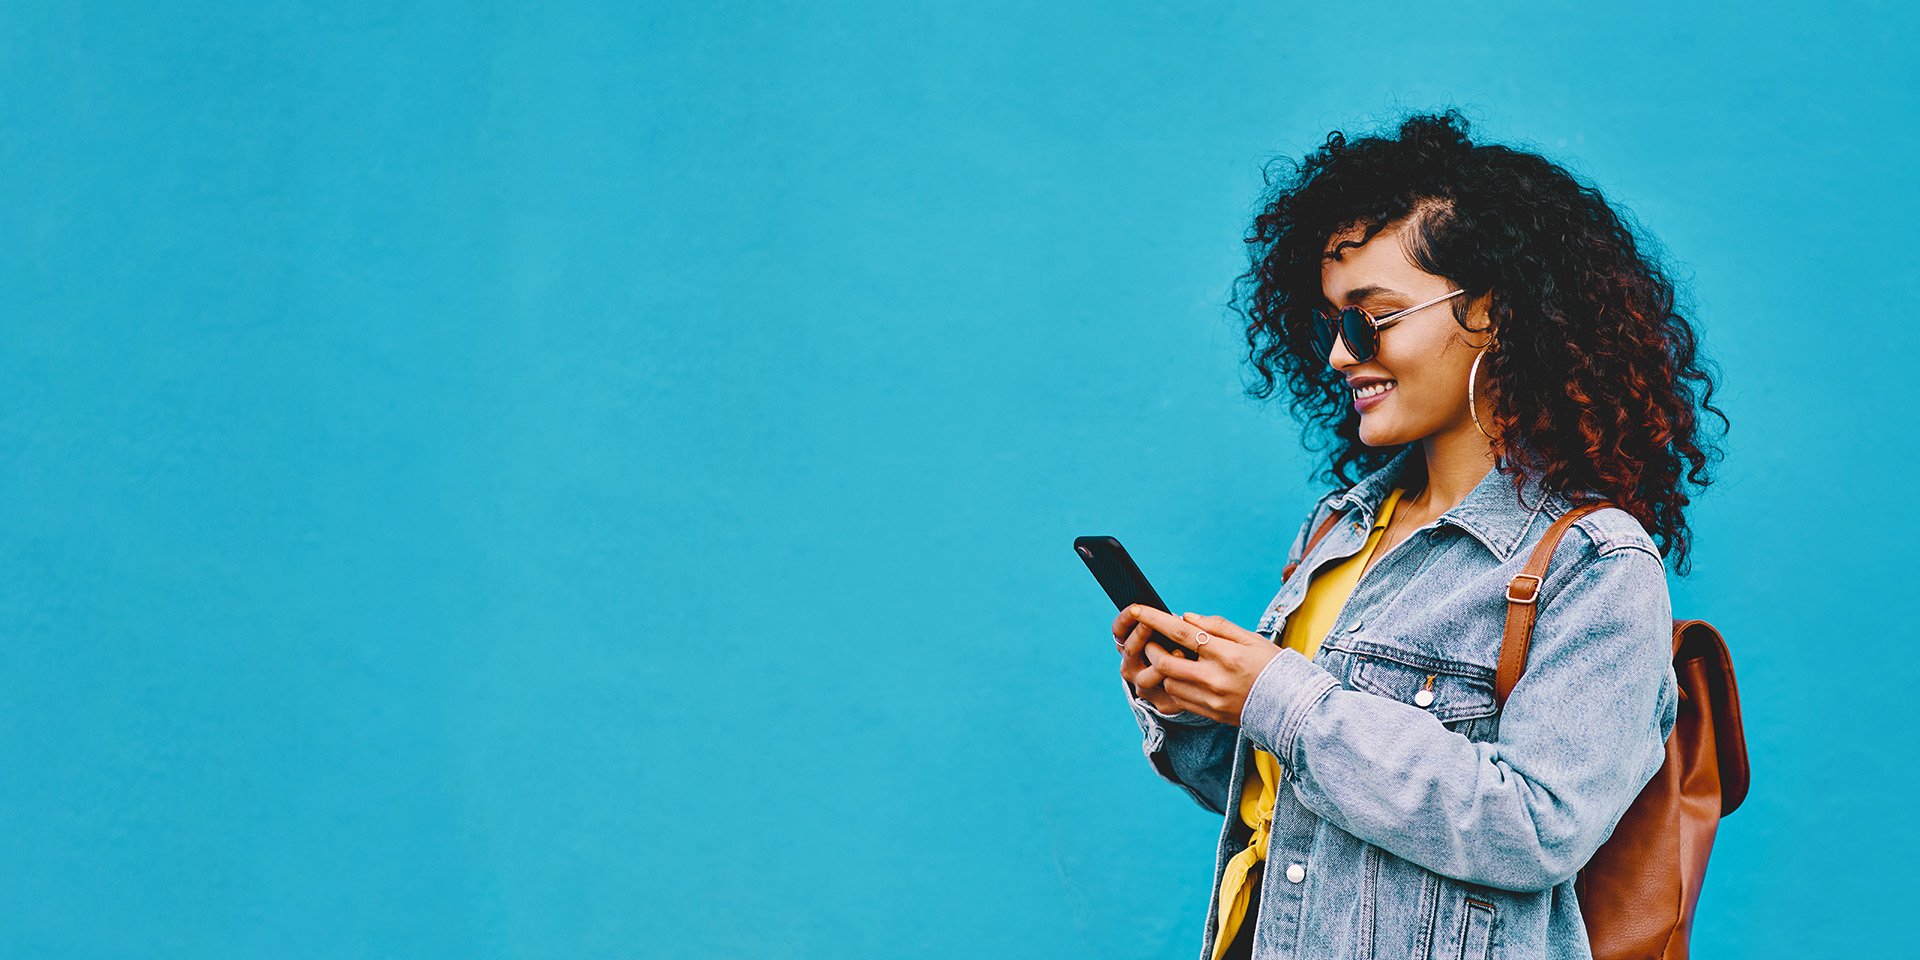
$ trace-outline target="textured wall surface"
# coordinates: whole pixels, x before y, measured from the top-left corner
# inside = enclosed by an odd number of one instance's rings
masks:
[[[1695,573],[1673,581],[1676,610],[1720,625],[1740,668],[1756,782],[1717,848],[1697,932],[1700,959],[1901,954],[1891,917],[1914,869],[1911,587],[1914,298],[1915,12],[1893,5],[1468,4],[770,4],[5,4],[0,20],[0,734],[0,956],[29,958],[1188,957],[1197,949],[1217,820],[1150,773],[1117,684],[1107,603],[1069,548],[1077,534],[1119,535],[1175,608],[1256,619],[1316,484],[1292,420],[1242,398],[1239,335],[1223,307],[1264,161],[1420,107],[1462,106],[1479,135],[1538,148],[1594,181],[1668,249],[1691,296],[1734,428],[1720,483],[1694,504]]]

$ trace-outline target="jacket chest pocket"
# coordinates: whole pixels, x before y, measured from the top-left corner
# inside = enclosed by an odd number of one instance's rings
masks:
[[[1473,739],[1482,739],[1491,734],[1496,707],[1494,696],[1492,671],[1475,665],[1422,657],[1395,658],[1375,652],[1356,652],[1348,679],[1351,688],[1402,702],[1426,711],[1444,724]]]

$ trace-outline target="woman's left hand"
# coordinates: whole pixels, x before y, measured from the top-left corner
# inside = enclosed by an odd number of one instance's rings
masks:
[[[1270,640],[1220,617],[1185,613],[1179,618],[1140,603],[1123,609],[1120,622],[1134,621],[1132,632],[1145,636],[1149,630],[1156,631],[1199,653],[1197,661],[1166,653],[1156,644],[1143,644],[1143,653],[1150,664],[1136,675],[1135,684],[1143,689],[1157,684],[1188,709],[1216,721],[1238,726],[1247,696],[1255,678],[1281,649]]]

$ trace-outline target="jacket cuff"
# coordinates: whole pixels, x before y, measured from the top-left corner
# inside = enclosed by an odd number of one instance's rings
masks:
[[[1299,728],[1312,707],[1339,683],[1330,673],[1291,648],[1283,648],[1256,676],[1242,709],[1241,727],[1254,742],[1289,766],[1293,765],[1291,754]]]
[[[1182,710],[1177,713],[1169,715],[1161,711],[1150,703],[1139,697],[1131,697],[1137,708],[1143,709],[1155,717],[1173,723],[1187,725],[1202,725],[1216,722],[1207,717],[1188,710]]]
[[[1132,713],[1142,734],[1141,748],[1144,755],[1151,760],[1154,753],[1162,749],[1165,737],[1164,727],[1158,719],[1158,712],[1149,709],[1145,703],[1134,695],[1134,688],[1123,678],[1118,677]]]

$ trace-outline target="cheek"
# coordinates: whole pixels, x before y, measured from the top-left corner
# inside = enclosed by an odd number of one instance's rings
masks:
[[[1428,353],[1387,364],[1388,374],[1398,381],[1396,388],[1408,400],[1420,407],[1434,407],[1451,405],[1457,399],[1460,404],[1465,404],[1467,364],[1471,362],[1471,356],[1465,357],[1465,363],[1454,351],[1447,351],[1444,341],[1432,345]]]

